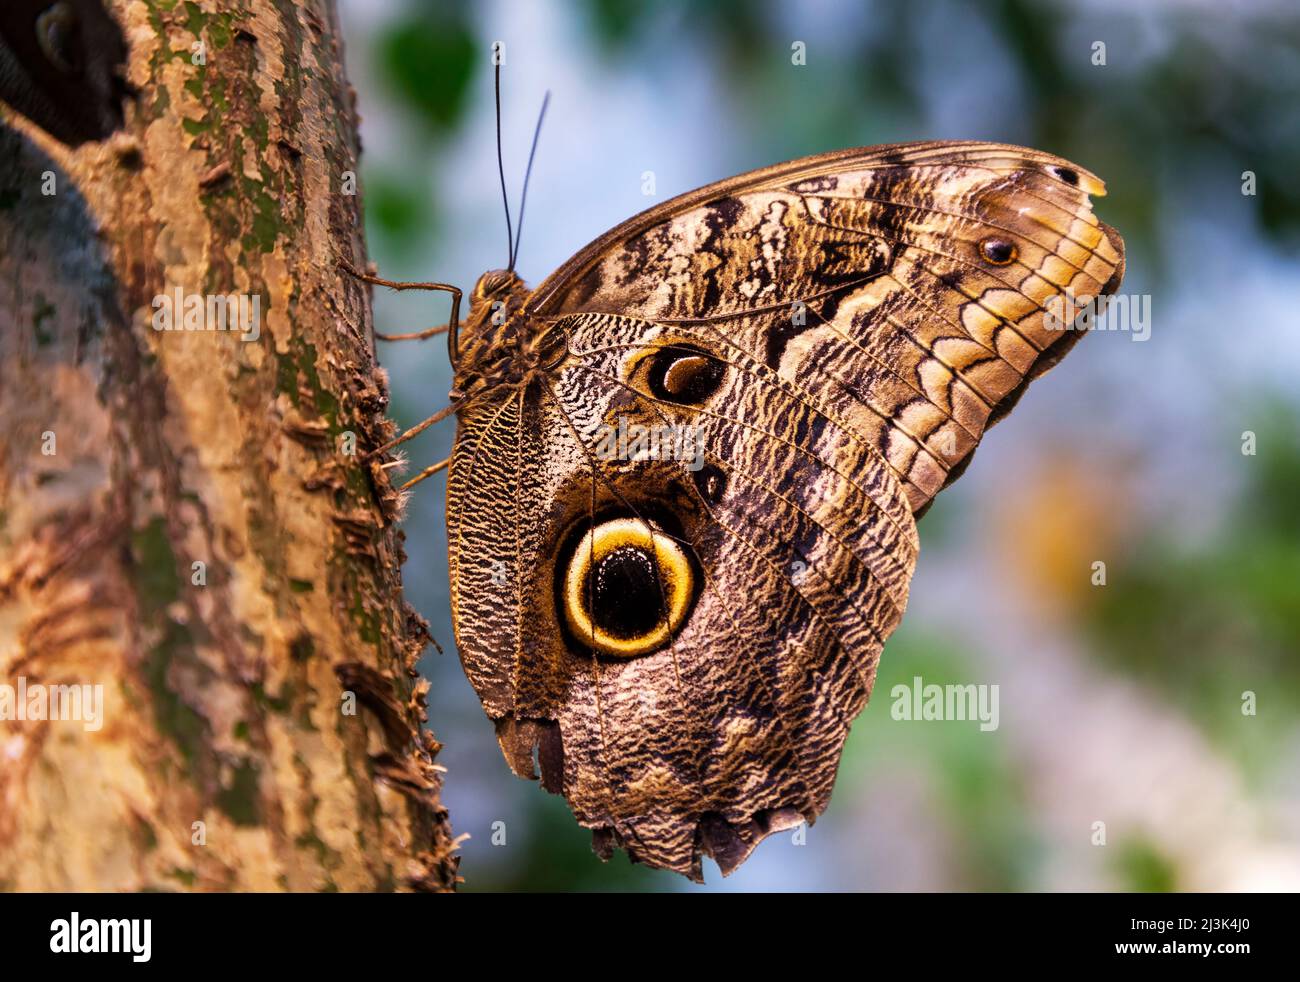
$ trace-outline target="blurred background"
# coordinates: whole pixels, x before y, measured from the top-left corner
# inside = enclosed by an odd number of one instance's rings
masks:
[[[831,805],[800,845],[789,832],[771,838],[729,879],[706,861],[706,887],[617,858],[602,865],[561,799],[511,775],[456,657],[449,620],[442,478],[419,487],[408,513],[406,589],[444,647],[420,664],[433,683],[429,711],[447,769],[444,797],[462,844],[464,890],[1300,890],[1300,253],[1300,11],[1293,2],[948,0],[740,2],[341,0],[348,71],[363,112],[363,188],[370,253],[385,277],[453,281],[467,291],[484,270],[506,266],[506,236],[495,162],[491,43],[504,42],[502,118],[506,174],[515,208],[541,96],[554,93],[532,177],[518,270],[531,285],[618,221],[682,191],[769,163],[844,147],[927,138],[981,138],[1029,145],[1066,156],[1103,177],[1111,192],[1095,208],[1128,242],[1127,295],[1151,297],[1150,339],[1095,331],[983,441],[974,464],[919,523],[923,548],[904,625],[886,645],[873,699],[849,738]],[[892,720],[890,689],[918,677],[932,684],[998,684],[1001,726]],[[450,380],[444,344],[384,346],[398,423],[407,426],[446,404]],[[446,296],[375,293],[377,329],[407,332],[447,320]],[[413,467],[447,456],[454,429],[445,423],[410,446]],[[804,42],[807,64],[791,64],[794,42]]]

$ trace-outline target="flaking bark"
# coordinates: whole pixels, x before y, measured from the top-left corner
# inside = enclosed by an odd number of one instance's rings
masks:
[[[130,82],[140,90],[124,133],[72,152],[7,113],[0,139],[0,684],[103,684],[103,728],[72,722],[0,721],[0,888],[24,890],[298,890],[451,889],[456,877],[450,828],[440,803],[435,741],[422,729],[424,687],[413,667],[429,636],[400,593],[401,534],[392,524],[395,496],[385,474],[360,456],[390,435],[385,382],[375,360],[367,293],[336,270],[339,257],[364,267],[359,198],[345,192],[359,152],[352,94],[344,78],[337,20],[332,2],[118,0],[110,6],[130,42]],[[185,294],[248,294],[260,297],[260,337],[245,343],[238,333],[153,330],[154,297],[180,287]]]

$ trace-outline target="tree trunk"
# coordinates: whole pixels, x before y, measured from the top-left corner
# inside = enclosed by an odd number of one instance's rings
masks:
[[[10,113],[0,127],[0,888],[15,890],[331,890],[452,889],[457,873],[431,736],[422,729],[425,688],[413,667],[428,638],[427,625],[402,599],[395,495],[385,473],[362,457],[391,433],[385,379],[376,364],[367,292],[336,270],[339,257],[365,267],[360,205],[352,190],[359,149],[352,92],[345,80],[336,14],[331,0],[117,0],[109,5],[130,43],[129,81],[140,90],[124,133],[71,152]],[[186,327],[183,303],[168,331],[157,296],[245,295],[260,305],[253,329],[223,332],[216,307]],[[80,721],[45,719],[75,706],[73,685],[81,685]],[[102,686],[102,716],[94,720],[94,686]]]

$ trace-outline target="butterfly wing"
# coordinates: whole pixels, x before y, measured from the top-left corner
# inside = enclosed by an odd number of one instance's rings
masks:
[[[1002,145],[930,143],[829,154],[757,171],[674,199],[612,230],[565,265],[528,300],[535,329],[561,341],[565,355],[521,389],[462,418],[449,486],[454,616],[462,658],[516,772],[533,777],[535,753],[547,788],[564,793],[602,852],[621,845],[636,859],[700,878],[703,853],[733,870],[766,834],[816,817],[826,807],[849,724],[869,698],[880,649],[903,615],[918,546],[914,519],[961,469],[986,429],[1079,335],[1053,329],[1048,306],[1067,291],[1080,298],[1113,292],[1123,271],[1122,241],[1093,217],[1088,195],[1104,193],[1099,179],[1052,155]],[[599,640],[596,615],[633,625],[649,604],[663,643],[629,657]],[[631,529],[652,557],[667,549],[648,581],[596,554],[602,531]],[[690,436],[652,454],[610,436],[622,433]],[[678,619],[674,588],[684,578],[691,589]]]
[[[691,192],[626,222],[584,249],[535,290],[530,308],[543,317],[575,312],[613,312],[723,337],[804,390],[841,403],[861,433],[878,444],[903,480],[916,510],[922,509],[973,449],[985,427],[1010,408],[1026,383],[1060,358],[1080,334],[1056,329],[1044,312],[1059,297],[1089,298],[1114,292],[1123,273],[1123,243],[1116,232],[1095,219],[1088,196],[1106,193],[1099,178],[1054,155],[999,143],[934,142],[843,151],[777,165]]]

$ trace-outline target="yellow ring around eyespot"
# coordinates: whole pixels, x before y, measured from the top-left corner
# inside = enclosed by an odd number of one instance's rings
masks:
[[[578,642],[590,645],[600,652],[614,657],[627,658],[649,653],[667,644],[680,628],[689,609],[694,577],[694,572],[684,551],[677,542],[638,519],[620,518],[607,521],[586,533],[575,549],[566,574],[563,595],[564,613]],[[653,630],[635,637],[622,638],[609,633],[593,623],[583,603],[585,581],[593,563],[598,563],[616,549],[623,546],[634,546],[654,557],[668,615],[666,619],[661,617]]]

